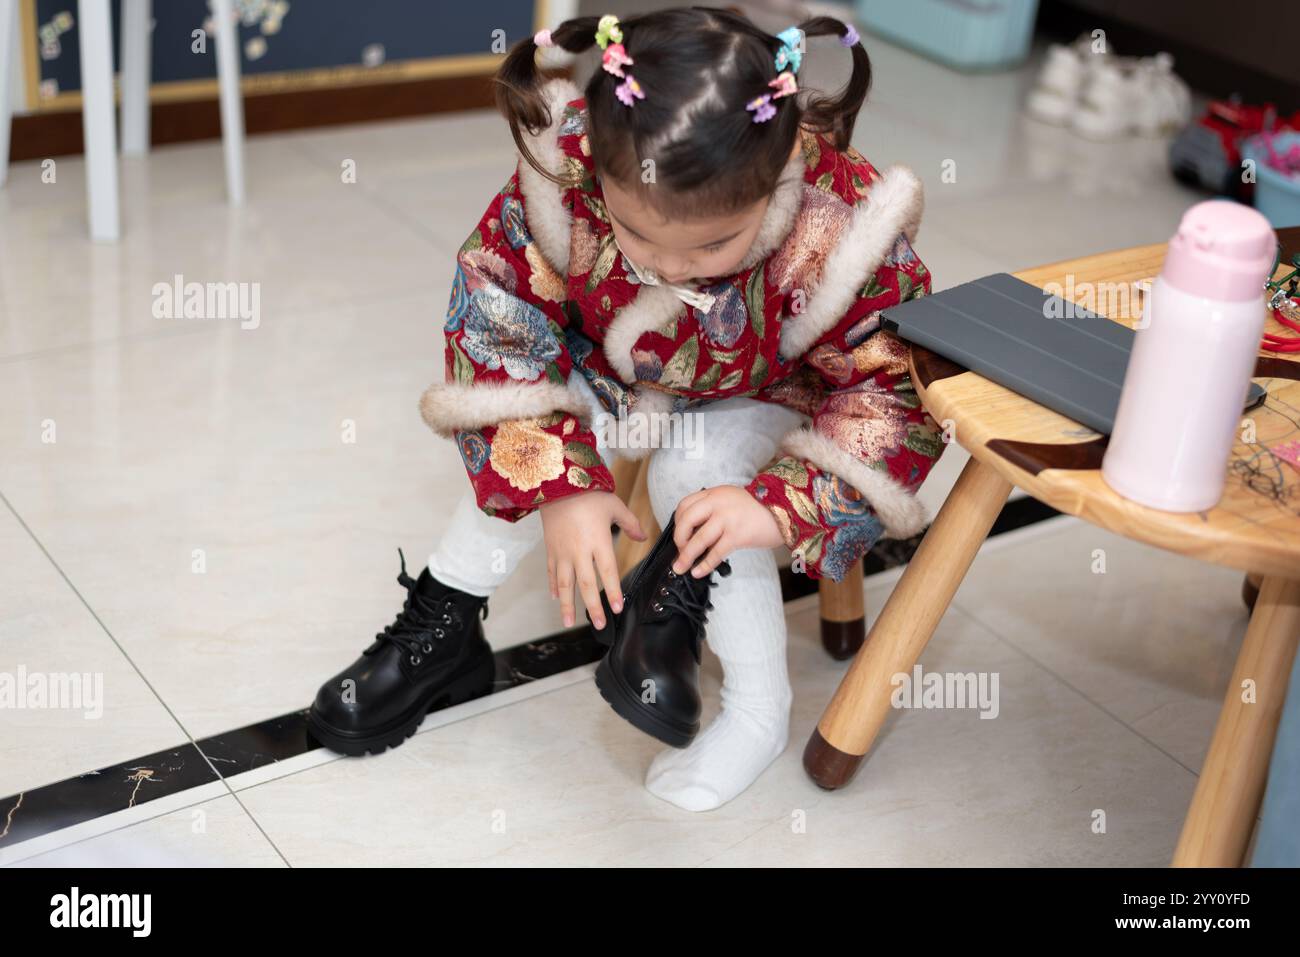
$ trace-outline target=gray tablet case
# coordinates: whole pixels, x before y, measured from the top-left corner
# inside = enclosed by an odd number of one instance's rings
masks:
[[[910,341],[1104,434],[1111,434],[1135,333],[1129,329],[1002,272],[883,310],[881,326]],[[1253,381],[1245,408],[1252,408],[1264,397],[1264,390]]]

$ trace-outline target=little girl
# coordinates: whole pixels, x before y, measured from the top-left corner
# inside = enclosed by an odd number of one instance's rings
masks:
[[[902,166],[878,172],[848,143],[871,80],[871,63],[852,26],[820,16],[773,37],[733,12],[693,6],[628,18],[575,18],[514,46],[498,73],[498,99],[521,155],[517,167],[459,251],[445,331],[446,382],[430,386],[420,408],[432,430],[457,441],[471,484],[420,579],[398,578],[409,591],[404,609],[355,663],[323,686],[309,718],[317,738],[349,754],[402,743],[430,707],[470,698],[492,679],[492,657],[477,620],[488,598],[539,540],[545,540],[551,592],[572,627],[575,585],[596,628],[604,628],[601,588],[618,614],[622,599],[610,528],[644,541],[647,534],[613,490],[612,456],[650,456],[648,492],[660,526],[675,517],[678,574],[708,575],[726,558],[733,572],[714,589],[707,641],[723,665],[722,713],[688,748],[658,754],[645,779],[651,793],[688,810],[714,809],[739,794],[786,748],[791,695],[785,660],[786,628],[773,546],[787,545],[800,572],[839,581],[881,536],[910,537],[927,523],[915,493],[943,449],[935,421],[922,409],[908,375],[906,346],[880,327],[880,310],[930,291],[930,275],[911,248],[923,206],[920,182]],[[853,58],[852,78],[838,95],[801,98],[797,79],[809,37],[835,36]],[[616,448],[614,421],[699,415],[699,442]],[[603,64],[581,92],[568,80],[539,77],[534,54],[545,45],[579,53],[600,46]]]

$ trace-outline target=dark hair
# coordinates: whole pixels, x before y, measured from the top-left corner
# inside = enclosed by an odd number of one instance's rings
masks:
[[[766,92],[777,73],[774,58],[782,42],[735,11],[705,7],[678,7],[620,19],[625,51],[636,62],[629,69],[646,93],[629,109],[614,94],[621,80],[599,67],[585,87],[589,142],[597,173],[634,192],[666,218],[727,215],[772,194],[802,127],[828,135],[837,150],[848,149],[853,127],[871,85],[871,59],[859,41],[851,47],[853,66],[849,82],[835,97],[812,91],[772,101],[777,113],[767,122],[755,123],[745,104]],[[535,133],[552,122],[540,90],[545,80],[535,62],[536,45],[532,37],[515,43],[495,76],[496,98],[523,158],[543,176],[561,185],[575,185],[543,167],[527,150],[521,129]],[[569,19],[551,31],[553,44],[575,54],[594,47],[598,16]],[[848,35],[849,28],[837,18],[818,16],[798,24],[808,37]],[[654,184],[642,182],[642,162],[654,160]]]

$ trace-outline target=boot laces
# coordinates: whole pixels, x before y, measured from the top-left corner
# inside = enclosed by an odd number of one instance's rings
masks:
[[[419,593],[417,580],[411,578],[407,572],[404,555],[399,547],[401,570],[397,580],[408,592],[402,609],[393,622],[376,635],[375,642],[364,653],[371,654],[386,644],[392,644],[404,652],[412,666],[419,666],[424,657],[435,650],[435,644],[444,640],[450,628],[461,628],[462,622],[461,615],[451,598],[433,599]]]
[[[674,611],[684,615],[691,625],[692,649],[698,663],[700,656],[700,648],[705,632],[708,611],[714,607],[710,599],[710,590],[718,585],[712,574],[703,579],[691,579],[688,573],[680,576],[669,568],[665,584],[660,585],[652,610],[657,612]],[[724,559],[715,570],[720,577],[727,577],[731,572],[731,566]],[[699,590],[696,582],[707,582],[707,588]]]

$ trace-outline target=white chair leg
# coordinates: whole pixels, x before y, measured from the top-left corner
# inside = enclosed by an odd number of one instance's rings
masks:
[[[123,0],[122,7],[120,47],[121,97],[121,131],[122,151],[124,155],[146,155],[150,145],[150,114],[149,91],[151,76],[151,48],[150,25],[152,13],[152,0]]]
[[[212,0],[212,10],[216,33],[216,54],[219,88],[223,146],[225,162],[228,199],[231,205],[241,206],[245,199],[245,183],[243,159],[244,124],[240,84],[240,61],[238,32],[232,17],[232,0]]]
[[[18,51],[17,36],[18,23],[17,16],[17,0],[0,0],[0,188],[6,184],[8,172],[13,89],[11,83]]]
[[[120,239],[120,219],[118,191],[111,28],[109,0],[79,0],[79,28],[84,132],[90,231],[91,240],[112,242]]]

